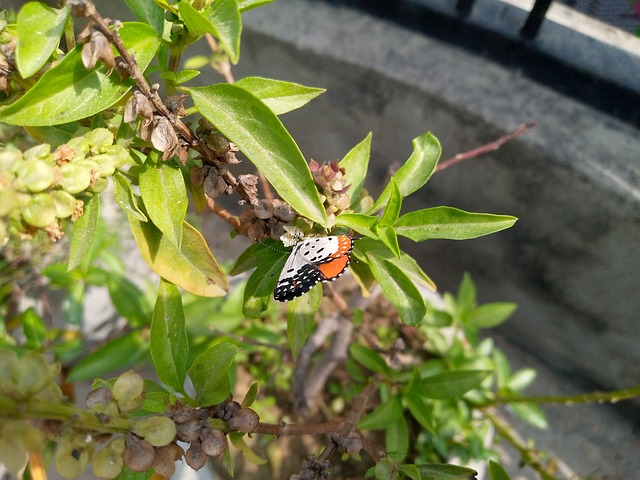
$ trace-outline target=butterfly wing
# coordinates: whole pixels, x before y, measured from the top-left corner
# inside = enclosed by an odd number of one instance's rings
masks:
[[[350,261],[350,253],[353,247],[353,239],[345,234],[340,236],[318,237],[309,239],[302,242],[294,247],[283,269],[274,291],[274,299],[278,301],[288,301],[307,292],[319,281],[326,282],[335,280],[344,273]]]

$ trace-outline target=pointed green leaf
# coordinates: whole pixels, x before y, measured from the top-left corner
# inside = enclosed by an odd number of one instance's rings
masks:
[[[225,342],[214,345],[197,357],[189,369],[188,374],[192,381],[196,394],[196,399],[198,406],[204,407],[216,404],[221,402],[228,396],[231,391],[230,374],[230,368],[235,357],[238,351],[238,347],[230,342]]]
[[[398,466],[398,471],[408,478],[412,480],[422,480],[421,477],[420,472],[416,466],[412,464],[404,464]]]
[[[459,397],[476,387],[492,372],[488,370],[459,370],[440,373],[426,377],[412,384],[411,391],[416,393],[423,398],[438,399],[446,399]]]
[[[393,225],[398,219],[402,205],[402,199],[398,185],[394,178],[392,177],[389,182],[389,199],[382,216],[379,221],[379,225],[386,227]]]
[[[403,416],[403,410],[402,403],[399,397],[390,397],[387,401],[380,404],[371,412],[363,417],[358,423],[358,428],[362,430],[368,430],[385,429],[392,423],[396,421]]]
[[[259,318],[268,307],[276,284],[281,271],[287,258],[287,255],[281,255],[270,262],[260,264],[254,271],[249,278],[245,287],[243,309],[243,314],[250,318]]]
[[[158,35],[163,36],[165,28],[165,20],[164,15],[165,11],[157,4],[153,1],[145,0],[123,0],[138,20],[138,21],[152,26]]]
[[[110,107],[123,98],[135,83],[133,79],[121,80],[117,72],[112,72],[108,75],[108,67],[101,65],[92,70],[87,70],[82,63],[81,56],[82,46],[78,46],[57,65],[45,73],[36,84],[17,101],[0,112],[0,121],[8,124],[27,126],[46,126],[66,123],[92,116]],[[140,23],[124,23],[119,33],[125,45],[134,56],[141,70],[144,71],[154,57],[160,41],[151,26]]]
[[[81,265],[85,256],[89,253],[95,237],[100,210],[100,199],[99,195],[95,195],[84,200],[83,215],[74,222],[68,261],[68,270],[71,270]]]
[[[511,216],[467,212],[456,208],[441,206],[411,212],[400,217],[394,226],[397,234],[418,242],[430,239],[439,239],[462,240],[475,238],[497,232],[511,227],[518,219]]]
[[[230,275],[234,276],[257,267],[258,266],[267,263],[273,263],[281,260],[284,254],[273,249],[284,249],[283,245],[270,239],[266,239],[258,243],[254,243],[238,256],[236,262],[230,271]]]
[[[405,416],[401,416],[387,426],[385,433],[385,447],[387,452],[397,454],[404,458],[407,454],[409,449],[410,436],[409,438],[409,427]]]
[[[48,330],[41,318],[33,307],[30,307],[22,313],[22,324],[24,336],[26,337],[26,345],[29,349],[36,350],[40,350],[46,340]]]
[[[240,432],[232,432],[228,434],[229,439],[236,449],[240,450],[243,457],[249,462],[255,465],[261,465],[265,464],[269,461],[261,457],[255,452],[251,448],[246,442],[244,438],[244,434]]]
[[[366,262],[369,266],[376,280],[380,285],[385,296],[395,307],[402,321],[407,325],[414,326],[418,324],[424,319],[427,309],[423,298],[419,290],[405,272],[394,263],[383,258],[372,252],[365,251],[363,246],[357,246],[354,255],[360,260]]]
[[[15,54],[16,64],[21,77],[26,79],[39,71],[49,58],[58,45],[69,15],[69,7],[64,7],[58,10],[39,2],[30,2],[25,4],[18,13],[16,31],[18,41],[16,47]]]
[[[420,472],[421,478],[424,480],[476,480],[478,474],[475,470],[465,467],[461,467],[456,465],[448,464],[429,463],[427,464],[416,465]]]
[[[139,177],[140,191],[147,213],[155,225],[174,246],[179,248],[182,240],[182,226],[185,219],[188,203],[187,193],[184,179],[179,167],[172,162],[154,161],[150,155],[142,168]]]
[[[218,264],[201,234],[192,226],[185,221],[183,225],[183,236],[182,243],[179,249],[169,240],[162,233],[152,222],[142,222],[129,215],[130,225],[143,259],[148,263],[152,270],[172,283],[194,294],[209,297],[215,297],[225,295],[229,287],[226,276]]]
[[[475,285],[469,273],[465,272],[458,291],[456,308],[459,313],[468,312],[476,305],[476,301],[477,295]]]
[[[400,258],[401,253],[399,245],[397,236],[395,230],[391,227],[383,227],[378,225],[376,229],[377,235],[381,242],[393,253],[396,258]]]
[[[371,349],[359,344],[352,344],[349,349],[349,356],[368,369],[374,372],[385,374],[389,372],[389,368],[383,358],[378,353]]]
[[[157,299],[154,310],[150,333],[150,351],[158,377],[162,382],[179,392],[184,392],[184,386],[189,350],[182,300],[179,290],[171,283],[161,278]]]
[[[324,89],[309,87],[294,83],[259,77],[247,77],[235,82],[235,85],[246,90],[256,97],[264,102],[277,116],[299,108],[303,106],[327,90]]]
[[[433,412],[433,407],[427,404],[424,399],[414,392],[410,391],[405,394],[404,399],[410,412],[415,420],[425,429],[430,432],[435,433],[435,428],[434,421],[429,417]]]
[[[149,325],[150,310],[146,302],[144,294],[133,282],[122,276],[114,274],[108,275],[107,285],[112,303],[116,309],[118,315],[128,320],[131,325],[136,326]]]
[[[205,87],[181,89],[190,94],[198,111],[238,147],[264,175],[281,197],[302,215],[323,226],[327,226],[326,214],[309,168],[298,147],[275,114],[263,103],[244,89],[229,84],[218,84]]]
[[[513,303],[497,303],[492,303],[480,305],[469,313],[468,319],[469,323],[479,328],[489,328],[497,326],[504,322],[514,313],[517,308],[517,304]]]
[[[117,169],[113,176],[114,190],[114,197],[118,205],[129,215],[141,222],[147,222],[148,218],[138,204],[142,202],[134,193],[129,179]]]
[[[90,354],[75,364],[66,379],[71,382],[87,380],[92,380],[118,370],[122,370],[139,362],[145,357],[148,351],[148,340],[143,331],[136,330],[119,337],[111,340],[103,346]]]
[[[51,145],[61,145],[68,142],[76,133],[80,128],[79,124],[76,122],[66,124],[62,124],[53,126],[35,127],[25,126],[24,128],[35,141],[39,143],[48,143]]]
[[[241,403],[241,406],[247,408],[245,407],[250,407],[254,402],[256,398],[258,393],[259,387],[258,383],[252,383],[243,400]]]
[[[376,231],[375,227],[380,217],[356,213],[342,213],[336,217],[336,226],[343,226],[351,229],[364,236],[375,239],[378,239],[378,235]]]
[[[357,200],[363,187],[368,170],[372,133],[370,132],[361,142],[350,150],[340,162],[340,167],[345,167],[345,177],[347,181],[351,186],[346,192],[350,200]]]
[[[238,9],[242,12],[255,8],[265,5],[274,1],[275,0],[238,0]]]
[[[489,460],[488,467],[489,475],[491,480],[511,480],[510,477],[502,466],[498,463],[493,460]]]
[[[238,63],[240,52],[240,43],[242,27],[242,23],[239,9],[236,0],[217,0],[201,11],[196,10],[188,0],[183,0],[178,4],[178,8],[180,15],[189,29],[191,33],[198,35],[209,33],[218,39],[229,56],[230,61],[234,64]]]
[[[290,345],[293,357],[295,359],[305,344],[307,339],[314,329],[315,325],[315,316],[319,309],[322,298],[322,289],[320,285],[316,285],[306,294],[296,298],[288,302],[287,317],[287,331]]]
[[[517,403],[513,402],[508,405],[513,411],[517,415],[523,420],[535,427],[539,429],[546,429],[548,426],[548,422],[546,416],[539,405],[531,403]]]
[[[434,136],[428,132],[412,140],[414,151],[410,157],[396,172],[392,177],[396,182],[402,197],[406,197],[426,184],[434,170],[441,154],[441,148],[439,142]],[[390,198],[392,188],[389,183],[368,213],[376,212],[386,206]]]
[[[536,369],[528,368],[523,368],[514,373],[508,380],[507,384],[508,388],[514,391],[519,391],[523,390],[529,386],[535,379],[537,375]]]

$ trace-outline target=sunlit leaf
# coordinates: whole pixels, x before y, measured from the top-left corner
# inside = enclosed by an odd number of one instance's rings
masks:
[[[295,359],[309,336],[313,332],[315,325],[315,316],[319,309],[322,298],[322,290],[321,285],[316,285],[306,294],[289,301],[287,307],[287,332],[293,357]]]
[[[326,214],[309,168],[298,147],[278,118],[265,104],[245,90],[234,85],[224,84],[217,84],[206,87],[181,88],[190,95],[197,110],[240,149],[262,173],[283,199],[302,215],[323,226],[327,226]]]
[[[229,342],[223,342],[213,346],[196,358],[187,372],[192,381],[196,394],[196,399],[198,406],[209,406],[222,402],[229,394],[231,389],[230,378],[229,379],[231,365],[238,351],[238,347]]]
[[[71,270],[78,267],[82,264],[85,257],[90,251],[96,234],[97,225],[100,212],[100,199],[99,195],[95,195],[84,200],[83,215],[74,222],[68,261],[68,269]]]
[[[259,77],[246,77],[234,83],[235,85],[248,91],[257,98],[263,101],[277,116],[299,108],[303,106],[327,90],[324,89],[309,87],[294,83]]]

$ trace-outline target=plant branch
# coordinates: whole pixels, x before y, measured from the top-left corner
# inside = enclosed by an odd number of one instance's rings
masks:
[[[449,167],[461,162],[498,149],[505,143],[533,128],[534,128],[538,125],[534,122],[522,123],[514,130],[508,134],[501,137],[492,142],[465,152],[456,154],[455,156],[442,162],[439,162],[435,169],[436,172],[444,170]]]
[[[556,480],[556,478],[548,472],[543,459],[536,450],[528,447],[526,443],[514,429],[493,409],[487,408],[482,410],[484,414],[492,423],[495,427],[498,433],[507,440],[510,444],[514,446],[521,456],[522,461],[534,469],[540,476],[544,480]]]
[[[500,396],[488,405],[511,403],[537,403],[535,404],[548,403],[563,404],[567,405],[610,402],[614,403],[640,396],[640,385],[631,388],[605,392],[594,392],[582,394],[563,396]]]

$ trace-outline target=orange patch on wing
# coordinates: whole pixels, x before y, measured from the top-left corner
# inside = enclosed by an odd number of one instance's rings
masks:
[[[324,263],[319,266],[320,271],[325,279],[333,279],[337,277],[347,266],[349,262],[349,255],[344,255],[329,262]]]
[[[338,247],[335,253],[330,256],[333,258],[339,258],[351,251],[353,240],[349,236],[345,235],[339,235],[338,238]]]

